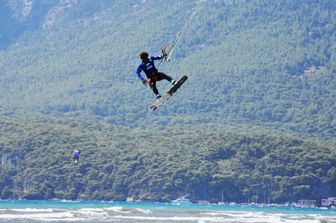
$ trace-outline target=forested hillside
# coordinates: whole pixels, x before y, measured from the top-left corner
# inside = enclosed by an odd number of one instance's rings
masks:
[[[146,125],[148,105],[154,100],[150,89],[144,89],[133,73],[139,61],[138,54],[143,50],[159,55],[161,47],[180,31],[183,35],[178,43],[170,65],[162,64],[161,69],[176,78],[185,72],[190,77],[187,83],[169,103],[154,115],[157,120],[168,115],[174,119],[180,117],[187,123],[198,124],[202,122],[239,122],[265,126],[274,126],[303,135],[330,138],[335,137],[335,105],[336,23],[336,2],[331,0],[321,1],[265,1],[250,2],[242,1],[135,1],[102,1],[68,1],[67,5],[62,1],[53,8],[51,2],[45,17],[53,15],[53,23],[45,19],[38,28],[23,34],[16,42],[0,53],[0,104],[7,109],[22,109],[50,114],[87,111],[98,116],[105,117],[111,124],[142,126]],[[169,87],[168,83],[160,83],[159,88],[163,91]],[[40,1],[34,1],[36,6]]]
[[[336,183],[336,155],[334,149],[335,145],[315,142],[298,140],[294,138],[275,135],[267,135],[257,132],[251,133],[247,128],[242,134],[235,131],[228,131],[224,128],[203,127],[169,128],[161,132],[134,128],[116,127],[88,118],[48,118],[31,115],[24,118],[2,115],[0,120],[0,156],[1,160],[0,177],[0,198],[53,199],[75,199],[124,200],[128,197],[141,200],[168,201],[184,195],[194,201],[205,200],[215,202],[223,201],[249,202],[279,202],[296,201],[303,198],[317,199],[334,195]],[[71,156],[73,149],[81,149],[81,156],[78,164],[73,163]]]

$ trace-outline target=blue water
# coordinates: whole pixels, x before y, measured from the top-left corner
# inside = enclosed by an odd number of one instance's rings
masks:
[[[148,222],[233,222],[237,223],[242,222],[251,222],[255,223],[262,222],[287,222],[292,223],[297,222],[336,223],[336,210],[331,209],[305,208],[299,208],[280,206],[235,205],[195,204],[181,204],[146,202],[110,202],[88,201],[33,201],[19,200],[17,201],[0,201],[0,222],[17,222],[22,223],[47,222]]]

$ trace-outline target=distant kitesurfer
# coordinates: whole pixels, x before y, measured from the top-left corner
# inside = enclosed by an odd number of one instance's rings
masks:
[[[79,158],[80,150],[74,150],[73,155],[74,162],[77,163]]]
[[[146,52],[141,52],[139,56],[142,61],[139,65],[136,71],[137,76],[142,82],[145,85],[149,84],[149,85],[153,91],[156,96],[157,99],[161,98],[161,95],[158,90],[156,86],[156,82],[164,79],[170,82],[174,85],[176,84],[176,81],[169,76],[162,72],[159,72],[155,66],[154,61],[163,59],[166,55],[156,56],[150,56],[149,58],[149,54]],[[147,79],[143,77],[142,78],[141,71],[143,71],[146,75]]]

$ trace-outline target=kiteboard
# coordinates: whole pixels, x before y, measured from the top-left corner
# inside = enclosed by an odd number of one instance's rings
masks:
[[[177,90],[181,87],[188,78],[188,77],[189,76],[185,75],[181,77],[174,86],[173,86],[159,99],[154,103],[151,105],[150,109],[155,110],[165,103]]]

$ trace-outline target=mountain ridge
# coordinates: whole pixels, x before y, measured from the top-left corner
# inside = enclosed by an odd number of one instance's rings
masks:
[[[187,73],[191,78],[173,99],[154,116],[164,115],[193,117],[194,123],[205,119],[209,122],[232,121],[238,120],[272,126],[283,127],[295,132],[303,132],[307,135],[332,138],[335,134],[335,114],[328,112],[336,109],[332,101],[335,96],[335,64],[336,52],[333,42],[336,28],[334,2],[305,1],[300,4],[290,1],[281,3],[262,1],[255,3],[244,3],[244,1],[191,1],[180,2],[172,0],[168,2],[160,1],[112,1],[108,4],[98,0],[93,4],[83,1],[53,1],[54,11],[59,4],[68,2],[73,3],[58,19],[54,26],[47,29],[41,28],[23,35],[18,41],[0,54],[2,72],[1,77],[0,104],[8,109],[19,108],[50,114],[73,112],[89,112],[117,124],[143,126],[148,106],[153,100],[150,90],[144,90],[134,75],[140,51],[146,50],[153,54],[159,54],[161,47],[179,32],[183,32],[173,56],[171,64],[162,64],[160,69],[176,78]],[[313,67],[323,68],[307,75],[307,70]],[[159,87],[162,92],[169,86],[165,83],[160,83]]]

